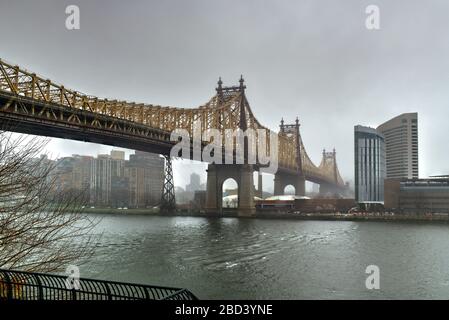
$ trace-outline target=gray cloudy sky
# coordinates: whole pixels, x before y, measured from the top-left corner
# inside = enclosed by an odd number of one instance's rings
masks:
[[[357,124],[376,126],[399,113],[417,111],[419,119],[419,146],[420,176],[449,172],[448,154],[449,130],[447,123],[449,112],[449,2],[445,0],[395,0],[304,0],[288,1],[240,0],[214,1],[208,0],[114,1],[110,0],[62,1],[0,0],[0,57],[80,91],[97,96],[172,106],[194,107],[207,101],[213,95],[218,75],[229,85],[236,84],[241,73],[245,76],[249,102],[260,122],[276,130],[281,116],[288,121],[300,117],[302,134],[308,153],[315,162],[319,162],[322,148],[336,148],[339,167],[345,179],[353,180],[353,126]],[[55,155],[90,154],[109,151],[110,147],[53,139],[48,148]],[[70,31],[65,28],[65,7],[71,4],[79,5],[81,13],[81,29]],[[365,9],[370,3],[380,7],[380,30],[370,31],[365,28]],[[177,164],[177,184],[184,185],[186,180]],[[196,165],[196,170],[202,170],[203,165]]]

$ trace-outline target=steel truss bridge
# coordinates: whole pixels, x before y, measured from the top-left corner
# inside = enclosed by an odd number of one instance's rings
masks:
[[[176,142],[170,140],[171,132],[176,129],[186,129],[192,137],[195,123],[201,123],[201,130],[218,129],[222,134],[223,141],[227,140],[226,129],[260,129],[266,131],[266,153],[269,154],[269,141],[271,130],[262,125],[256,118],[247,100],[243,78],[237,86],[224,87],[220,78],[214,96],[206,103],[196,108],[180,108],[99,98],[66,88],[50,80],[19,67],[0,60],[0,125],[2,129],[22,133],[91,142],[162,154],[169,158],[170,150]],[[278,134],[278,174],[298,175],[309,181],[342,189],[344,184],[337,167],[335,150],[331,152],[324,152],[319,166],[313,163],[307,153],[299,131],[298,119],[294,125],[286,125],[282,120]]]

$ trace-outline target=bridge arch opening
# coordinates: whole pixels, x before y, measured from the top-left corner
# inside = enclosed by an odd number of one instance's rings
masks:
[[[238,184],[235,179],[231,178],[228,178],[223,182],[222,187],[222,208],[238,208]]]
[[[283,194],[286,195],[294,195],[296,194],[296,190],[294,186],[290,184],[286,186],[285,186]]]

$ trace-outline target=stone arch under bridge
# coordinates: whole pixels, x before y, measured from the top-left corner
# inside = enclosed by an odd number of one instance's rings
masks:
[[[230,178],[234,179],[237,183],[238,187],[238,214],[241,216],[247,216],[255,214],[255,207],[254,198],[255,194],[253,174],[254,170],[254,166],[250,164],[229,164],[231,165],[224,164],[218,165],[209,163],[207,171],[206,211],[210,213],[217,213],[221,212],[223,206],[222,203],[223,185],[226,180]]]
[[[305,196],[305,177],[301,175],[279,172],[275,174],[274,183],[274,195],[283,195],[284,191],[287,186],[292,185],[295,189],[295,195],[300,196]]]

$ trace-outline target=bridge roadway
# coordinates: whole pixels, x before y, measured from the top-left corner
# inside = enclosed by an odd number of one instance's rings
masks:
[[[123,119],[115,118],[109,116],[96,114],[87,110],[71,109],[52,103],[35,100],[28,97],[18,96],[8,92],[0,91],[0,128],[7,131],[81,141],[102,144],[165,155],[169,155],[174,142],[170,141],[170,133],[162,130]],[[91,124],[95,119],[106,125],[101,128],[95,128]],[[69,118],[75,114],[81,122],[70,121]],[[114,122],[118,124],[114,129],[108,128],[108,124]]]
[[[6,131],[87,142],[125,148],[164,155],[170,155],[170,151],[176,142],[170,141],[170,132],[162,130],[127,120],[99,114],[90,111],[78,109],[71,109],[54,103],[42,101],[0,90],[0,129]],[[328,183],[319,177],[305,174],[306,180],[319,184]],[[295,174],[297,170],[280,166],[278,171],[288,174]],[[95,128],[91,124],[96,119],[105,125],[101,128]],[[69,121],[74,114],[79,118],[81,122]],[[107,126],[112,122],[119,124],[113,129]],[[260,167],[257,163],[254,168],[258,169]],[[223,150],[223,158],[225,153]]]
[[[8,92],[0,91],[0,129],[6,131],[73,140],[107,145],[125,148],[164,155],[170,155],[171,148],[177,143],[170,140],[170,132],[147,126],[123,119],[119,119],[105,115],[99,115],[89,111],[77,109],[73,110],[60,105],[41,101],[37,101],[28,97],[18,96]],[[119,123],[117,127],[124,130],[110,129],[106,125],[102,128],[95,128],[90,125],[96,119],[106,124],[113,122]],[[75,113],[81,121],[75,122],[67,120]],[[279,168],[283,171],[293,173],[295,172],[289,168]],[[223,160],[225,164],[225,151],[223,147]],[[258,169],[263,166],[256,164],[254,168]],[[21,112],[21,110],[33,110],[33,112]],[[193,154],[193,142],[189,153]],[[49,114],[60,115],[55,117],[48,116]],[[203,141],[202,148],[207,144]],[[235,161],[235,150],[233,156]]]

